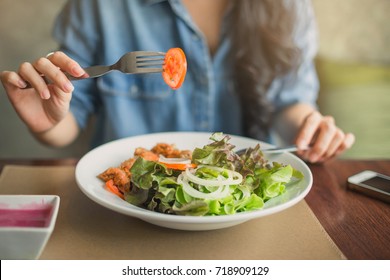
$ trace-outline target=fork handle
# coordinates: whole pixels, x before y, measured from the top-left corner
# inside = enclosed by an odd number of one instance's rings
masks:
[[[90,66],[92,67],[87,67],[82,69],[86,72],[83,76],[79,77],[75,77],[69,74],[64,72],[64,73],[69,80],[73,80],[73,81],[86,79],[91,78],[96,78],[101,76],[113,70],[110,66]],[[47,76],[42,76],[42,77],[46,84],[50,84],[53,82],[46,77]],[[31,84],[27,82],[26,81],[27,86],[24,88],[32,88]]]
[[[102,66],[98,65],[100,66],[94,66],[83,68],[83,70],[87,73],[80,77],[74,77],[68,74],[65,75],[71,80],[78,80],[90,78],[96,78],[101,76],[113,70],[110,66]]]

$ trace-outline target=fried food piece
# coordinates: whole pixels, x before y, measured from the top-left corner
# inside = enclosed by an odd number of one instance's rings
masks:
[[[116,167],[113,167],[109,168],[97,177],[106,182],[112,179],[115,186],[117,186],[120,191],[124,192],[128,192],[130,189],[130,177],[125,170]]]
[[[134,156],[137,157],[141,157],[145,159],[146,160],[154,161],[158,161],[159,159],[159,155],[151,151],[144,148],[139,147],[138,149],[137,147],[134,153]]]
[[[186,158],[191,159],[191,151],[187,150],[179,150],[173,145],[165,143],[157,143],[151,150],[152,152],[156,154],[161,155],[167,158]]]
[[[129,191],[131,187],[131,174],[130,170],[132,166],[138,157],[141,157],[147,160],[152,161],[158,161],[160,155],[169,158],[182,158],[191,159],[192,155],[192,152],[188,150],[179,150],[173,145],[168,144],[164,143],[158,143],[150,150],[140,147],[136,148],[134,153],[134,157],[128,159],[122,162],[119,167],[110,167],[105,171],[98,175],[98,178],[106,182],[112,179],[114,184],[118,187],[118,189],[124,193]]]

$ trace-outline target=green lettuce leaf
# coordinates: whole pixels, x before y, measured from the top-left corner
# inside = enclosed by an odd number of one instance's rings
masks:
[[[128,202],[138,206],[144,205],[148,209],[165,213],[171,213],[172,206],[175,202],[177,182],[176,181],[176,177],[173,171],[156,162],[146,160],[141,157],[139,157],[134,163],[130,170],[131,174],[131,187],[129,192],[125,194],[125,198]]]
[[[194,200],[184,205],[173,205],[173,210],[176,214],[181,215],[199,216],[203,216],[207,214],[209,210],[208,204],[204,201],[200,200]]]
[[[232,138],[228,135],[224,135],[221,133],[215,133],[209,138],[215,142],[206,145],[202,148],[195,148],[192,155],[192,161],[199,165],[209,165],[227,168],[231,170],[235,170],[236,168],[235,164],[237,161],[241,162],[240,157],[232,150],[236,147],[228,142]]]

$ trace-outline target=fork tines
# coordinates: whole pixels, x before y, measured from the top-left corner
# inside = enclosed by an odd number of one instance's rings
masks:
[[[162,70],[162,65],[165,57],[165,53],[164,52],[140,51],[136,53],[136,62],[137,70],[145,69],[145,71],[150,72],[161,72]],[[152,68],[154,67],[159,67],[157,68]]]

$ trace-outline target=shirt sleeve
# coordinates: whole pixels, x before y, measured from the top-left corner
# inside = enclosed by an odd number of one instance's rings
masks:
[[[70,0],[65,5],[56,20],[53,31],[53,36],[59,44],[60,50],[64,52],[79,63],[83,67],[89,66],[93,64],[96,56],[98,43],[98,37],[97,10],[95,1],[83,0]],[[88,122],[89,116],[97,109],[98,97],[96,90],[95,82],[92,78],[88,80],[78,81],[74,82],[75,89],[71,100],[70,109],[75,117],[80,128],[84,128]]]
[[[296,71],[292,71],[283,77],[276,79],[271,85],[269,93],[269,98],[275,107],[276,113],[282,110],[286,107],[298,103],[306,103],[317,107],[316,103],[318,95],[319,83],[314,62],[314,59],[317,53],[318,47],[318,35],[314,12],[310,0],[304,0],[300,1],[294,1],[296,4],[297,20],[294,35],[295,44],[301,49],[301,63]]]

